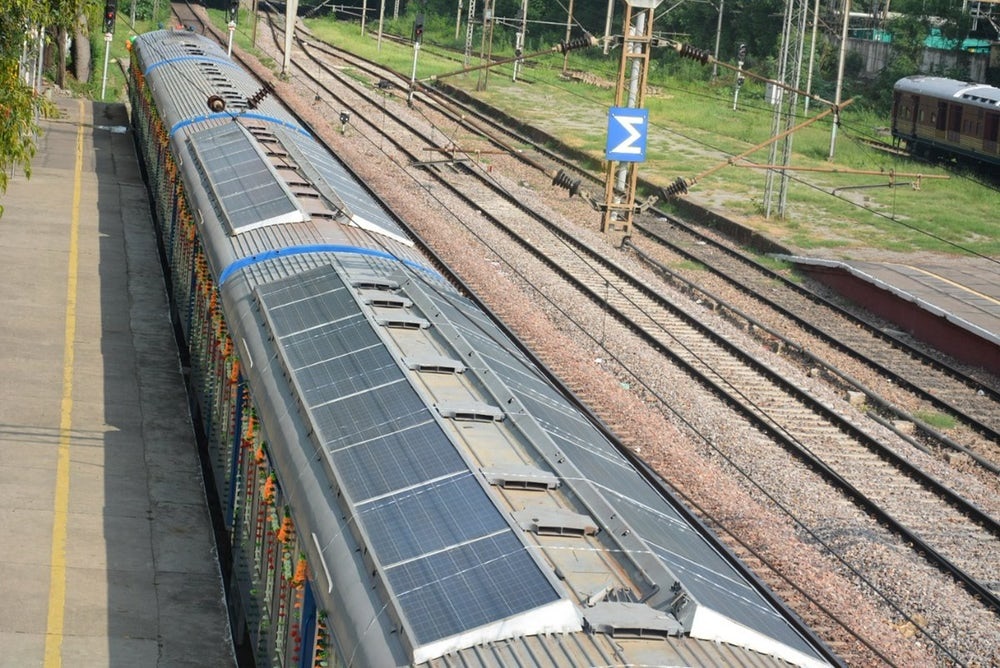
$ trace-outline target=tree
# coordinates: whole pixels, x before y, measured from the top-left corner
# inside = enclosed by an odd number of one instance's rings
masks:
[[[0,193],[5,192],[11,175],[15,169],[21,168],[26,175],[30,175],[30,163],[35,151],[34,137],[38,129],[35,119],[43,101],[34,94],[33,87],[22,78],[21,59],[25,41],[34,28],[48,23],[48,5],[30,0],[0,0],[0,14],[4,18],[0,23]]]

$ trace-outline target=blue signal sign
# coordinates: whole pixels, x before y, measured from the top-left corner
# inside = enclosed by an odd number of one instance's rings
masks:
[[[611,161],[630,162],[641,162],[645,160],[648,129],[648,110],[628,107],[613,107],[609,109],[606,151],[606,158]]]

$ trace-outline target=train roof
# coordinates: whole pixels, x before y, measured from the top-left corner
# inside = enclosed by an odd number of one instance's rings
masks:
[[[923,95],[941,99],[949,99],[966,103],[973,106],[1000,110],[1000,89],[984,84],[963,81],[935,76],[917,75],[903,78],[897,81],[894,87],[894,91]]]
[[[305,512],[330,593],[342,588],[346,614],[369,610],[368,627],[358,629],[357,643],[403,643],[410,663],[434,665],[594,665],[598,664],[828,666],[814,639],[805,637],[672,500],[664,497],[612,443],[477,306],[442,279],[415,249],[408,236],[298,121],[267,96],[252,110],[245,104],[261,87],[228,59],[221,47],[191,32],[158,31],[138,37],[134,47],[143,75],[156,94],[164,121],[197,195],[205,202],[199,227],[206,238],[233,338],[240,342],[265,430],[294,421],[302,439],[268,439],[280,465],[278,479]],[[226,113],[212,112],[204,102],[213,94],[227,97]],[[306,193],[325,203],[319,216]],[[359,584],[337,577],[350,572]]]

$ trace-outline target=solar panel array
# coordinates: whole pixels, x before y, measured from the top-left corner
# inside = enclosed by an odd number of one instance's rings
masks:
[[[525,361],[511,350],[493,323],[471,304],[460,299],[428,293],[446,320],[457,326],[461,334],[485,359],[485,364],[520,402],[553,442],[554,450],[565,455],[579,470],[586,484],[592,484],[611,502],[649,549],[679,580],[697,603],[810,655],[816,652],[774,609],[727,560],[722,557],[638,472],[595,427]],[[581,483],[565,481],[570,488]]]
[[[304,221],[306,217],[293,196],[271,166],[245,128],[237,122],[208,128],[192,134],[189,139],[192,152],[206,179],[206,185],[213,194],[224,218],[234,234],[269,225]]]
[[[339,275],[330,266],[257,289],[258,299],[292,382],[315,427],[317,439],[359,530],[376,560],[400,617],[410,630],[412,644],[419,646],[500,621],[562,598],[495,504],[386,348]]]

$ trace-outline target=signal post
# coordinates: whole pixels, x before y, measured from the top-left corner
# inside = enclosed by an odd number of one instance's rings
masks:
[[[645,160],[646,140],[648,132],[648,111],[643,108],[646,92],[651,50],[653,46],[653,23],[654,11],[663,0],[625,0],[626,10],[623,26],[622,53],[614,105],[609,111],[607,144],[606,149],[607,168],[601,232],[620,231],[626,235],[630,233],[633,217],[636,212],[636,187],[639,163]],[[653,203],[649,202],[639,207],[641,211]]]

